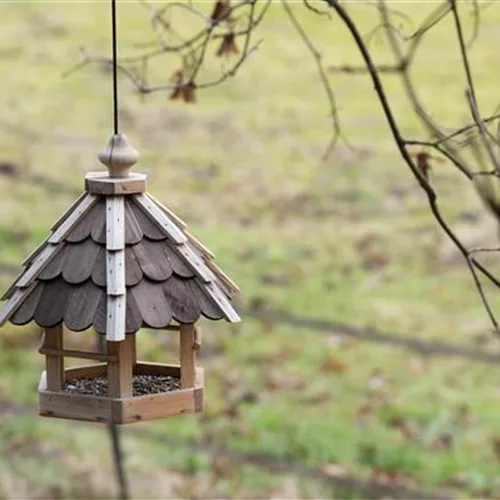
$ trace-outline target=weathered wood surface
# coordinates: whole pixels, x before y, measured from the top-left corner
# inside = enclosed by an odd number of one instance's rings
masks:
[[[195,412],[195,406],[194,389],[168,392],[125,399],[121,401],[113,401],[113,408],[118,422],[128,423],[154,419],[158,419],[181,414],[189,414]]]
[[[95,313],[99,304],[105,292],[88,279],[82,286],[76,287],[72,287],[68,300],[64,317],[64,322],[69,329],[76,332],[88,329],[92,325]]]
[[[62,272],[63,279],[68,283],[77,284],[82,283],[89,278],[99,256],[100,247],[89,238],[77,244],[67,244],[64,248],[64,262]]]
[[[53,356],[66,357],[78,359],[88,359],[98,361],[116,361],[116,356],[108,355],[95,352],[72,350],[57,348],[41,347],[38,352],[43,355],[49,355]]]
[[[46,372],[42,372],[39,389],[40,414],[44,416],[105,423],[113,422],[117,424],[131,423],[146,420],[158,419],[181,414],[187,414],[202,411],[203,407],[203,369],[197,368],[194,388],[137,397],[118,398],[99,396],[81,395],[64,392],[55,392],[47,390]],[[65,380],[71,380],[77,378],[102,376],[106,375],[106,364],[99,364],[67,369],[65,373]],[[142,374],[160,374],[180,376],[180,367],[176,365],[167,365],[141,362],[137,364],[134,372]]]
[[[167,236],[173,241],[178,244],[187,242],[187,239],[184,233],[157,205],[144,195],[134,195],[133,199],[144,212],[152,221],[155,224],[164,231]]]
[[[46,354],[46,375],[47,389],[50,391],[60,391],[64,380],[64,359],[60,354],[56,353]],[[63,330],[61,325],[55,327],[46,329],[45,331],[43,345],[46,349],[57,351],[63,349]]]
[[[40,299],[37,304],[34,315],[38,324],[45,328],[53,327],[61,323],[64,317],[69,296],[69,292],[71,285],[69,285],[61,279],[59,279],[54,281],[46,282],[43,289]]]
[[[116,296],[110,295],[107,296],[107,308],[106,329],[105,331],[107,340],[114,342],[123,341],[126,336],[126,294]]]
[[[118,250],[116,251],[107,251],[106,260],[106,271],[107,277],[106,281],[107,289],[107,294],[115,296],[122,295],[126,293],[125,279],[126,275],[125,270],[125,250]]]
[[[107,355],[113,356],[113,360],[108,360],[108,367],[107,371],[108,381],[108,393],[110,398],[125,398],[132,397],[133,392],[132,384],[133,374],[133,370],[135,362],[135,334],[128,334],[124,341],[116,342],[107,341]]]
[[[187,225],[184,221],[165,206],[157,199],[152,195],[149,193],[145,194],[149,200],[150,200],[158,206],[168,217],[172,219],[175,224],[180,228],[182,229],[186,229]]]
[[[70,232],[65,239],[68,242],[77,243],[89,237],[92,233],[95,227],[101,220],[105,219],[106,201],[104,198],[97,198],[96,202],[85,215],[78,222]]]
[[[180,357],[181,379],[181,389],[187,389],[195,386],[196,370],[195,364],[196,358],[195,336],[196,336],[194,324],[180,325]]]
[[[136,203],[131,200],[135,199],[133,197],[126,200],[126,207],[130,217],[135,219],[141,228],[141,230],[146,238],[156,241],[163,241],[167,239],[167,235],[151,218],[147,216],[143,209]]]
[[[146,191],[146,175],[137,173],[131,173],[127,178],[111,178],[107,172],[90,172],[86,174],[85,183],[85,189],[90,193],[102,195],[117,195],[138,194]]]
[[[162,328],[171,322],[173,313],[171,306],[162,290],[162,284],[156,284],[147,280],[142,280],[137,286],[132,288],[129,293],[133,296],[139,312],[142,318],[143,322],[152,328]]]
[[[64,240],[69,233],[98,201],[99,197],[89,194],[87,194],[80,203],[57,228],[49,238],[48,243],[58,243]]]
[[[57,227],[53,235],[46,241],[25,271],[7,293],[9,301],[0,315],[0,323],[10,319],[16,324],[23,324],[33,319],[42,327],[51,327],[63,321],[71,330],[80,331],[93,326],[97,332],[108,334],[108,340],[118,340],[142,327],[165,328],[174,320],[180,323],[195,323],[201,315],[214,320],[225,318],[230,321],[240,321],[230,301],[237,287],[212,261],[213,254],[186,231],[184,222],[176,219],[170,211],[146,194],[106,197],[88,194],[80,200]]]
[[[106,250],[122,250],[125,246],[125,211],[124,196],[111,196],[106,198]]]

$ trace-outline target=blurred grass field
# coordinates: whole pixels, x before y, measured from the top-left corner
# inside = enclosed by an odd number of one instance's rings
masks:
[[[149,191],[185,220],[194,234],[216,253],[218,263],[242,287],[242,308],[258,305],[303,316],[340,322],[500,352],[465,264],[436,225],[413,178],[399,157],[368,77],[331,74],[343,130],[352,147],[341,142],[324,163],[320,158],[331,136],[331,119],[312,59],[277,1],[254,37],[263,41],[234,77],[216,88],[200,91],[195,107],[174,103],[161,93],[140,100],[127,80],[120,80],[121,127],[142,155],[136,170],[149,173]],[[205,414],[123,428],[127,465],[134,498],[361,498],[356,488],[336,488],[312,475],[275,471],[251,456],[289,462],[335,479],[351,477],[432,493],[443,492],[461,497],[499,497],[500,395],[495,367],[454,358],[425,358],[410,352],[243,316],[241,326],[203,323],[207,397]],[[0,160],[16,166],[14,174],[0,173],[0,284],[5,288],[14,277],[16,267],[47,233],[51,224],[83,189],[84,173],[100,168],[95,157],[112,132],[110,72],[93,64],[63,79],[62,74],[78,62],[80,45],[92,54],[108,56],[109,48],[108,3],[21,2],[0,4]],[[38,418],[36,411],[36,388],[43,363],[36,351],[40,332],[35,327],[5,327],[0,334],[0,498],[107,498],[115,494],[109,446],[104,427]],[[439,121],[450,128],[469,122],[452,23],[448,21],[424,43],[414,72],[419,91]],[[497,228],[467,183],[447,164],[436,164],[432,176],[443,211],[461,237],[473,246],[495,243]],[[471,50],[482,113],[493,112],[499,102],[497,77],[500,7],[492,6],[483,17],[479,38]],[[319,17],[294,2],[293,7],[323,53],[325,66],[360,63],[358,53],[340,22]],[[133,54],[153,39],[146,9],[137,2],[119,2],[120,54]],[[383,76],[395,112],[405,133],[414,138],[422,134],[396,76]],[[169,333],[142,332],[137,341],[143,358],[165,361],[176,359]],[[397,7],[417,25],[436,5],[432,3],[398,2]],[[364,4],[350,7],[365,34],[377,23],[375,7]],[[151,75],[163,84],[178,66],[173,55],[158,62]],[[379,36],[370,44],[378,62],[390,62],[388,49]],[[221,59],[209,57],[203,76],[218,75]],[[93,336],[74,334],[73,342],[91,345]],[[497,290],[489,290],[494,304],[500,305]],[[180,17],[186,29],[195,21]]]

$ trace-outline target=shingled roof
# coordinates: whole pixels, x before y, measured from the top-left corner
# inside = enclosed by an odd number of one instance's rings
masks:
[[[180,323],[194,323],[202,316],[214,320],[225,319],[231,322],[240,321],[230,301],[239,289],[213,262],[213,254],[187,232],[185,224],[169,210],[147,193],[116,195],[102,195],[86,191],[52,227],[52,233],[24,262],[25,269],[1,299],[8,300],[0,314],[0,326],[9,320],[16,325],[23,325],[33,320],[41,327],[47,328],[63,323],[72,331],[81,331],[93,327],[98,333],[107,334],[108,339],[119,340],[143,327],[164,328],[174,320]]]

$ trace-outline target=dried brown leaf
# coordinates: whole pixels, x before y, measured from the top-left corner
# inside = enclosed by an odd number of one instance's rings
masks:
[[[346,372],[349,368],[347,364],[344,362],[335,358],[330,357],[323,362],[319,370],[324,373],[333,373],[337,374]]]
[[[239,50],[237,46],[235,36],[233,32],[229,32],[222,37],[221,43],[216,53],[217,56],[220,57],[225,56],[223,55],[229,56],[233,54],[238,54]]]
[[[214,7],[210,16],[210,21],[211,19],[212,24],[216,24],[228,18],[231,10],[230,0],[216,0]]]

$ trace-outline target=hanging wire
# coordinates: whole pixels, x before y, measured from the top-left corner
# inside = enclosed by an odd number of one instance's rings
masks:
[[[114,129],[114,133],[115,135],[119,133],[118,116],[118,89],[117,66],[117,50],[116,7],[116,0],[111,0],[111,10],[112,32],[112,57],[113,79],[113,107]]]
[[[122,447],[120,427],[113,423],[108,423],[108,431],[111,443],[116,480],[119,490],[119,498],[122,500],[130,500],[130,495],[129,484],[128,479],[124,465],[124,456]],[[116,10],[116,0],[111,0],[112,47],[113,91],[113,111],[114,133],[116,136],[119,132],[118,101],[117,55],[117,33]],[[97,341],[101,354],[106,352],[105,338],[97,334]]]

